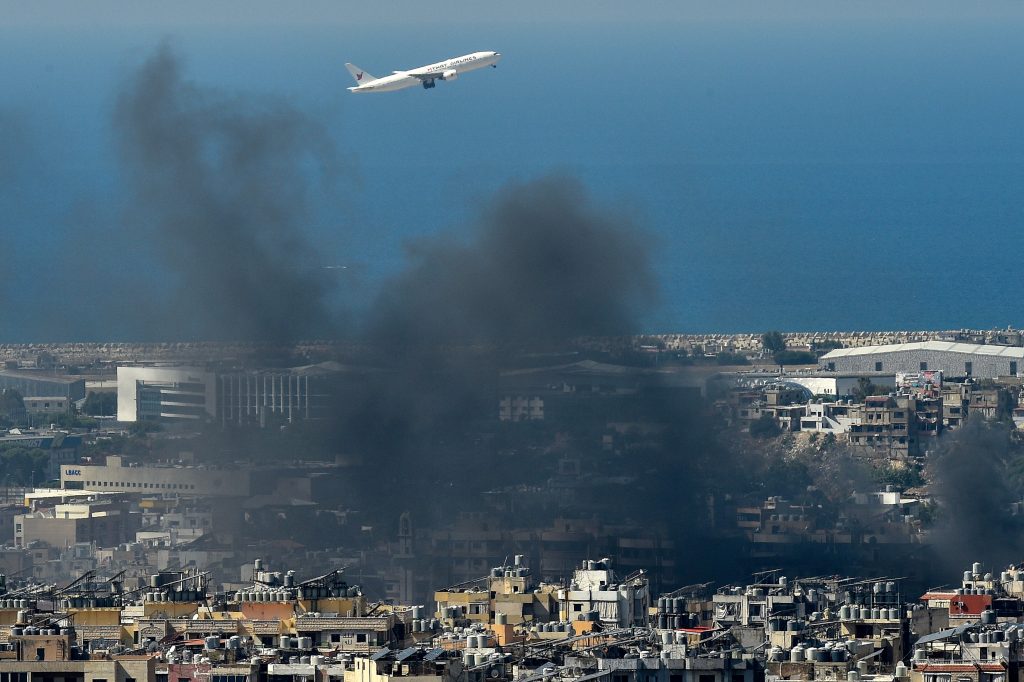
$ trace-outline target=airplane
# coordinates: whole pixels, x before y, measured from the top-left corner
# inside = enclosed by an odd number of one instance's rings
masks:
[[[357,83],[356,87],[349,87],[348,90],[355,93],[397,91],[421,84],[424,89],[434,88],[437,80],[453,81],[462,73],[490,66],[495,68],[502,54],[490,50],[489,52],[477,52],[406,71],[394,71],[392,75],[378,78],[350,63],[345,63],[346,67]]]

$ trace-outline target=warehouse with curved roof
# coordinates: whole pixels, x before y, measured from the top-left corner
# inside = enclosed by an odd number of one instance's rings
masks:
[[[993,378],[1004,376],[1016,376],[1024,367],[1024,347],[974,344],[940,341],[926,341],[909,343],[836,349],[822,356],[821,361],[826,370],[840,372],[913,372],[941,370],[945,377],[954,378],[960,377]]]

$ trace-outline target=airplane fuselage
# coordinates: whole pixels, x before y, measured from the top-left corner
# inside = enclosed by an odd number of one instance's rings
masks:
[[[374,79],[364,83],[361,80],[365,72],[355,71],[353,75],[359,84],[355,87],[349,87],[350,91],[356,93],[397,91],[411,87],[420,86],[428,89],[434,86],[436,80],[453,80],[463,73],[495,65],[502,56],[497,52],[476,52],[409,70],[397,71],[391,75]]]

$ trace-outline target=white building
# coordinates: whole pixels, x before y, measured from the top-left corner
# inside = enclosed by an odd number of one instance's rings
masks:
[[[216,414],[216,378],[213,373],[195,367],[141,367],[119,366],[117,370],[118,421],[125,422],[150,421],[194,421],[214,418]]]
[[[119,456],[108,456],[105,465],[88,465],[82,464],[62,465],[60,475],[62,488],[77,488],[102,492],[129,492],[147,494],[173,494],[193,496],[215,496],[244,497],[250,494],[250,472],[239,469],[220,469],[178,466],[124,466]]]
[[[821,396],[825,395],[838,397],[852,395],[862,379],[866,377],[874,385],[889,387],[895,387],[895,374],[879,375],[867,375],[862,373],[846,375],[839,374],[833,375],[820,375],[804,376],[792,374],[784,376],[784,382],[797,384],[806,388],[815,396]]]
[[[573,579],[568,590],[559,590],[559,596],[566,620],[578,620],[586,617],[588,613],[596,611],[601,622],[619,627],[641,626],[646,624],[647,614],[650,604],[649,582],[642,573],[627,578],[619,582],[607,558],[600,561],[585,561],[583,567],[575,570]]]
[[[855,405],[850,401],[839,401],[835,402],[809,403],[805,406],[805,414],[801,417],[800,430],[825,433],[848,433],[853,425],[859,425],[861,421],[859,409],[861,405]]]

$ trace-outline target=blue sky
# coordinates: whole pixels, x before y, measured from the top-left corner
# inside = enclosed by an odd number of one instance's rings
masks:
[[[688,331],[836,328],[923,328],[1020,324],[1023,310],[1016,294],[1024,183],[1024,89],[1024,5],[1017,2],[547,3],[355,3],[316,1],[288,5],[266,2],[0,2],[0,145],[9,167],[0,166],[0,224],[10,265],[0,281],[9,319],[0,340],[139,334],[132,326],[92,328],[53,322],[70,309],[76,278],[135,267],[151,276],[145,244],[89,246],[82,271],[53,273],[57,253],[82,250],[99,224],[115,220],[123,179],[112,147],[111,114],[118,88],[163,40],[175,47],[189,78],[207,88],[285,98],[327,126],[346,160],[346,173],[322,202],[308,236],[325,262],[358,265],[360,281],[345,284],[357,296],[369,296],[380,277],[402,266],[402,244],[411,238],[464,227],[503,183],[558,173],[579,176],[597,202],[634,212],[648,229],[663,293],[649,330]],[[365,97],[349,95],[345,60],[378,74],[488,48],[505,54],[500,68],[436,88]],[[906,294],[897,307],[862,292],[897,286]],[[965,287],[935,274],[944,270],[972,272]],[[116,310],[117,296],[95,298],[95,305]]]

